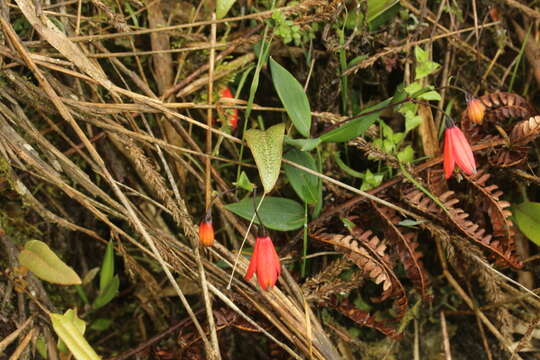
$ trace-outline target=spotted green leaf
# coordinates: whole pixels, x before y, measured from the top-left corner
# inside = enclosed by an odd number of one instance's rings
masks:
[[[274,186],[279,176],[281,164],[283,148],[283,142],[285,125],[282,123],[271,127],[265,131],[253,129],[248,130],[245,135],[246,140],[255,160],[264,189],[264,193],[269,193]]]

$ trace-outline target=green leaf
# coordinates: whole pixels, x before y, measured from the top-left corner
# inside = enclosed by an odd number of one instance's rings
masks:
[[[84,335],[86,328],[86,323],[81,319],[77,316],[77,312],[76,309],[69,309],[65,312],[64,316],[67,320],[71,321],[81,334]],[[62,338],[58,338],[57,348],[58,348],[60,352],[67,354],[69,350],[66,345]]]
[[[293,139],[288,136],[285,136],[284,140],[286,144],[293,146],[303,151],[310,151],[314,149],[321,143],[321,139],[319,138],[305,139]]]
[[[406,146],[406,147],[397,154],[397,158],[398,158],[400,162],[407,163],[409,163],[413,161],[414,159],[414,149],[409,145]]]
[[[102,292],[108,285],[112,279],[114,275],[114,251],[113,242],[111,239],[108,243],[104,257],[100,272],[100,279],[99,288]]]
[[[94,301],[92,307],[94,310],[102,307],[109,303],[119,292],[119,285],[120,283],[118,275],[115,275],[103,290],[100,290],[98,297]]]
[[[309,102],[306,94],[300,83],[282,66],[270,57],[270,65],[274,87],[275,87],[279,97],[293,124],[301,135],[305,137],[309,137],[311,125],[311,111]]]
[[[426,220],[422,220],[418,221],[410,219],[404,219],[397,224],[405,227],[416,228],[416,226],[422,224],[426,222]]]
[[[253,182],[252,184],[248,177],[244,171],[242,171],[239,177],[237,182],[234,183],[234,185],[250,192],[253,191],[254,187],[254,186]]]
[[[359,136],[370,127],[373,123],[379,119],[380,111],[365,116],[361,116],[361,114],[367,112],[379,109],[380,108],[381,110],[393,100],[390,98],[380,103],[365,109],[358,115],[359,117],[344,124],[339,127],[321,135],[320,138],[323,142],[345,142],[350,140]]]
[[[295,201],[286,198],[274,197],[266,197],[260,207],[258,212],[265,226],[270,229],[281,231],[288,231],[297,229],[303,226],[304,222],[304,206]],[[250,220],[254,214],[254,206],[252,198],[246,198],[241,201],[236,203],[225,205],[226,209],[245,219]],[[261,198],[257,197],[255,201],[258,204]],[[255,217],[255,223],[259,224],[258,219]]]
[[[70,351],[77,360],[97,360],[101,359],[96,353],[83,336],[85,325],[83,320],[79,319],[76,313],[70,309],[64,314],[49,313],[53,327],[53,328],[59,337],[67,346]]]
[[[407,114],[405,117],[405,131],[406,133],[414,129],[422,123],[422,117],[419,115],[413,115]]]
[[[309,204],[314,204],[318,202],[319,198],[319,194],[322,190],[321,182],[317,176],[308,173],[289,164],[284,164],[285,173],[294,190],[303,201]],[[284,157],[288,160],[295,163],[315,171],[318,171],[315,161],[310,154],[296,149],[293,149],[286,153]]]
[[[417,97],[419,99],[430,101],[439,101],[441,100],[441,96],[437,91],[431,90],[432,91],[428,91],[422,94]]]
[[[536,244],[540,246],[540,203],[536,202],[531,202],[527,201],[512,207],[513,216],[516,223],[518,227],[525,236]]]
[[[47,344],[43,336],[39,336],[36,341],[35,344],[36,349],[39,354],[42,358],[47,359],[48,357],[48,353]]]
[[[56,284],[69,285],[81,284],[81,280],[75,271],[64,263],[44,242],[37,240],[31,240],[25,243],[25,248],[19,253],[19,260],[20,264],[25,266],[40,279]]]
[[[264,189],[265,193],[269,193],[274,186],[279,176],[280,171],[283,147],[283,141],[285,125],[282,123],[271,127],[265,131],[251,129],[246,131],[245,138],[255,160]]]
[[[98,318],[90,325],[90,329],[97,331],[102,331],[106,330],[112,325],[113,321],[112,319],[104,318]]]
[[[225,16],[228,12],[235,2],[237,0],[216,0],[216,15],[217,19],[221,19],[225,17]]]
[[[365,173],[361,187],[361,191],[366,191],[380,185],[383,179],[383,175],[381,174],[373,174],[368,168]]]
[[[336,152],[334,155],[334,160],[335,158],[337,166],[347,174],[353,177],[359,178],[363,178],[364,174],[357,171],[351,168],[346,164],[343,161],[340,156],[340,152]]]
[[[431,74],[437,70],[441,66],[436,63],[429,60],[429,56],[428,52],[424,50],[421,47],[417,46],[415,48],[415,56],[417,61],[415,73],[416,73],[415,80],[421,79]]]

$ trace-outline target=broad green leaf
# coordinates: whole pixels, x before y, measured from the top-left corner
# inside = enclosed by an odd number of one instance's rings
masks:
[[[315,204],[319,199],[319,194],[322,190],[321,182],[317,176],[308,173],[289,164],[284,164],[285,173],[294,190],[303,201],[309,204]],[[315,161],[310,154],[296,149],[293,149],[285,154],[284,158],[290,161],[315,171],[318,171]]]
[[[101,289],[98,296],[94,301],[92,307],[94,310],[104,306],[110,302],[118,293],[119,289],[119,278],[116,274],[102,291]]]
[[[536,244],[540,246],[540,203],[536,202],[531,202],[527,201],[512,207],[513,216],[516,223],[518,227],[525,236]]]
[[[264,189],[265,193],[269,193],[272,189],[278,179],[281,165],[283,146],[283,141],[285,126],[282,122],[264,131],[253,129],[246,131],[245,138],[255,160]]]
[[[216,0],[216,15],[217,19],[221,19],[225,17],[228,12],[235,2],[237,0]]]
[[[273,230],[284,231],[288,231],[297,229],[303,226],[304,222],[304,206],[297,202],[289,199],[277,197],[266,197],[260,207],[258,212],[263,222],[265,227]],[[243,218],[250,221],[254,214],[254,204],[252,198],[246,198],[241,201],[236,203],[226,205],[225,208]],[[255,201],[257,205],[262,197],[257,197]],[[259,224],[258,219],[255,217],[255,223]]]
[[[310,151],[314,149],[321,143],[321,139],[319,138],[305,139],[293,139],[287,136],[285,136],[284,140],[286,144],[293,146],[303,151]]]
[[[26,241],[24,249],[19,253],[19,262],[26,267],[39,278],[52,283],[64,285],[70,285],[81,284],[81,280],[75,271],[64,263],[44,242],[37,240],[31,240],[27,242]]]
[[[382,110],[385,106],[391,103],[392,98],[390,98],[380,103],[365,109],[358,115],[359,117],[344,124],[339,127],[321,135],[320,138],[323,142],[345,142],[350,140],[359,136],[370,127],[373,123],[379,119],[380,111],[364,116],[360,116],[364,113],[375,110],[380,109]]]
[[[100,272],[100,280],[99,287],[100,291],[103,291],[111,281],[114,275],[114,251],[113,242],[114,241],[110,240],[107,246],[103,261]]]
[[[306,94],[303,88],[293,75],[289,73],[286,69],[270,57],[270,65],[274,87],[275,87],[279,97],[293,124],[301,135],[305,137],[309,137],[311,125],[311,111],[309,102]]]
[[[88,343],[84,337],[84,329],[81,325],[82,320],[77,317],[73,310],[69,310],[64,314],[49,313],[51,321],[55,331],[59,337],[67,346],[70,351],[77,360],[97,360],[101,359],[94,350]]]

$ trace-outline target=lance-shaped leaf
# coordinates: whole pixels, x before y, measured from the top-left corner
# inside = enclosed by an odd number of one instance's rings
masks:
[[[265,193],[269,193],[275,185],[279,175],[281,165],[285,125],[282,123],[271,127],[265,131],[251,129],[246,132],[245,136],[246,140],[255,160],[264,189]]]
[[[278,63],[271,58],[270,59],[270,65],[273,83],[278,95],[292,122],[300,134],[301,134],[305,137],[309,137],[311,125],[311,113],[309,101],[302,85],[298,82],[294,76]]]
[[[318,177],[288,164],[284,164],[284,168],[286,175],[294,190],[302,200],[309,204],[315,204],[319,200],[322,189],[321,183]],[[290,161],[308,168],[312,170],[318,171],[315,161],[310,154],[296,149],[293,149],[285,154],[285,158]]]
[[[74,285],[81,284],[81,280],[75,271],[64,263],[44,242],[37,240],[31,240],[27,242],[26,241],[24,249],[19,253],[19,262],[26,267],[39,278],[52,283],[64,285]]]
[[[83,320],[80,319],[73,310],[69,310],[64,314],[49,313],[54,330],[70,351],[77,360],[99,360],[101,359],[89,344],[84,337],[84,331],[86,326]]]

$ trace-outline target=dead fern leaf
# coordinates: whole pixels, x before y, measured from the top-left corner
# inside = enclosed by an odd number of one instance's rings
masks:
[[[429,286],[429,278],[422,261],[423,254],[417,250],[419,243],[414,241],[415,233],[411,232],[405,232],[400,230],[397,225],[401,220],[397,212],[389,208],[378,205],[372,201],[372,205],[387,225],[388,233],[387,239],[393,239],[397,247],[397,252],[403,264],[408,277],[412,281],[416,288],[420,290],[423,299],[428,299],[427,289]]]
[[[395,329],[389,326],[385,323],[380,321],[375,320],[375,317],[368,313],[364,311],[357,308],[346,299],[338,301],[335,296],[329,304],[330,306],[358,324],[358,325],[367,327],[372,328],[382,333],[387,336],[398,339],[399,335]]]
[[[495,184],[489,185],[485,184],[491,175],[480,170],[476,175],[465,177],[484,197],[488,203],[487,212],[492,226],[494,239],[499,242],[506,253],[511,253],[514,261],[518,268],[523,266],[516,253],[516,247],[514,239],[515,233],[513,228],[513,224],[510,218],[512,214],[509,209],[510,203],[501,199],[503,193]]]
[[[454,207],[460,201],[453,197],[454,191],[448,191],[437,197],[447,210],[444,211],[430,198],[417,188],[413,187],[408,187],[403,193],[403,199],[414,208],[419,209],[427,209],[423,212],[429,215],[436,219],[447,219],[463,233],[467,237],[502,259],[513,267],[518,269],[522,267],[521,263],[512,252],[503,248],[499,240],[493,238],[492,234],[486,234],[486,230],[468,219],[469,214],[460,208]]]
[[[513,128],[510,136],[511,144],[516,145],[523,145],[528,143],[533,140],[540,135],[540,116],[537,115],[529,118],[518,123]]]

